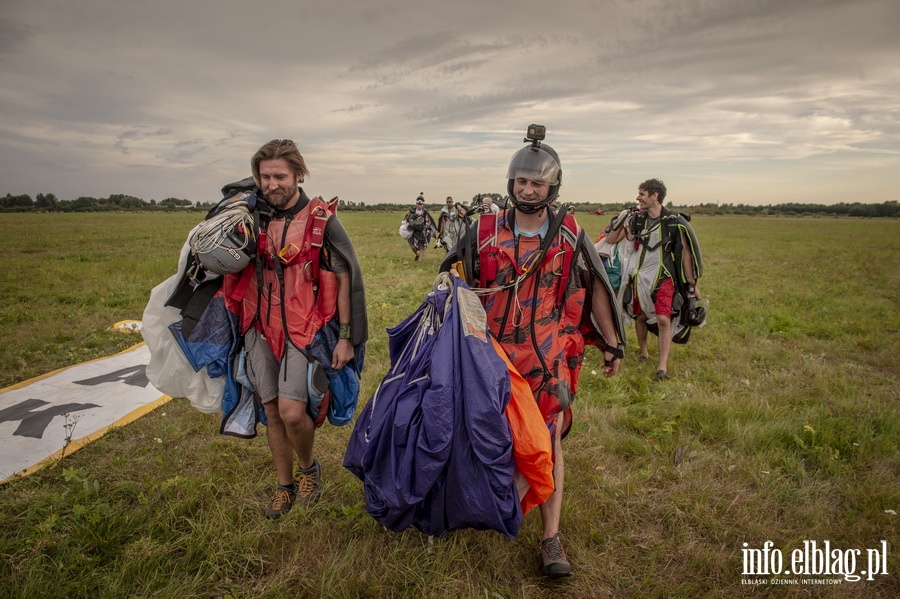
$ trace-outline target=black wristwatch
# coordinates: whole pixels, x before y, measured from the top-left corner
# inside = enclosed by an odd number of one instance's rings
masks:
[[[351,336],[350,324],[340,324],[338,339],[344,339],[349,340]]]

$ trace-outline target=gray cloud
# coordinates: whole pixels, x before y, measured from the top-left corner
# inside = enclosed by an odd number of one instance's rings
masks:
[[[33,28],[25,24],[12,21],[12,20],[0,17],[0,61],[6,61],[9,55],[14,53],[27,43],[28,39],[33,35]]]
[[[249,157],[267,139],[290,136],[299,142],[312,169],[311,192],[365,201],[407,201],[413,188],[432,197],[468,197],[479,191],[502,190],[505,166],[529,122],[544,122],[567,167],[566,200],[630,199],[635,183],[651,175],[665,176],[676,197],[712,202],[725,192],[744,202],[883,199],[900,162],[900,114],[895,99],[900,91],[900,41],[893,30],[900,17],[900,4],[893,0],[718,1],[598,0],[551,5],[533,0],[451,3],[392,0],[361,6],[356,2],[197,0],[34,2],[7,0],[0,9],[0,64],[4,64],[0,129],[0,193],[57,193],[61,198],[126,192],[146,198],[181,197],[205,201],[226,181],[246,176]]]

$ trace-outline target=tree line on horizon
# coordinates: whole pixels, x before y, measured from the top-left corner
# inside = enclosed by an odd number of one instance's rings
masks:
[[[60,199],[53,193],[39,193],[33,198],[27,194],[14,195],[7,193],[5,197],[0,197],[0,212],[35,212],[58,213],[81,212],[165,211],[186,211],[207,212],[214,206],[214,202],[195,203],[189,200],[171,197],[159,201],[152,199],[148,201],[126,194],[115,194],[102,198],[84,196],[71,200]],[[811,216],[885,217],[894,218],[900,217],[900,203],[895,200],[878,203],[843,202],[831,205],[799,203],[786,203],[770,205],[759,205],[706,203],[687,206],[676,205],[671,202],[667,203],[667,208],[692,215]],[[602,214],[612,216],[624,209],[634,206],[634,201],[613,203],[573,203],[576,213]],[[368,204],[341,199],[339,210],[344,211],[398,211],[412,206],[413,202]],[[484,196],[491,196],[497,205],[504,206],[508,197],[497,193],[478,193],[465,206],[473,206]],[[428,210],[440,210],[445,203],[425,204]]]

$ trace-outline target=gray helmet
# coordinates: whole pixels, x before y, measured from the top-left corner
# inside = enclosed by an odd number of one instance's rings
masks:
[[[256,245],[253,230],[254,225],[246,203],[240,200],[236,200],[227,205],[222,211],[199,224],[190,234],[188,241],[192,253],[203,268],[207,271],[221,275],[237,273],[244,269],[255,257]]]
[[[321,401],[329,387],[329,380],[326,372],[323,366],[316,360],[309,361],[307,376],[307,385],[309,398],[316,401],[317,403]]]
[[[507,174],[508,184],[508,193],[510,200],[517,209],[524,213],[530,214],[538,212],[554,201],[557,197],[562,178],[561,162],[557,153],[551,146],[536,142],[521,149],[514,154],[510,162]],[[550,184],[550,190],[546,199],[536,203],[526,203],[518,201],[514,194],[514,180],[520,176],[525,176],[532,180]]]
[[[242,231],[235,229],[221,236],[216,243],[204,245],[195,251],[195,255],[203,267],[208,271],[221,275],[239,273],[251,262],[255,254],[255,249],[249,242],[248,236]]]
[[[330,400],[326,401],[326,395],[329,390],[329,380],[325,369],[318,360],[313,359],[309,363],[307,373],[307,384],[308,394],[307,411],[318,427],[327,415],[327,410],[329,406]],[[326,413],[321,413],[323,409]]]
[[[683,321],[686,325],[699,327],[705,323],[708,314],[709,306],[709,300],[705,298],[697,301],[695,298],[690,298],[688,301],[687,307]]]

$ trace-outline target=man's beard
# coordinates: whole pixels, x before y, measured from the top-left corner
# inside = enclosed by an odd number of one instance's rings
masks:
[[[274,208],[279,209],[283,208],[288,202],[297,193],[299,185],[295,184],[295,185],[287,189],[283,195],[280,194],[274,197],[268,192],[263,195],[268,204]],[[277,191],[281,191],[280,187]]]

